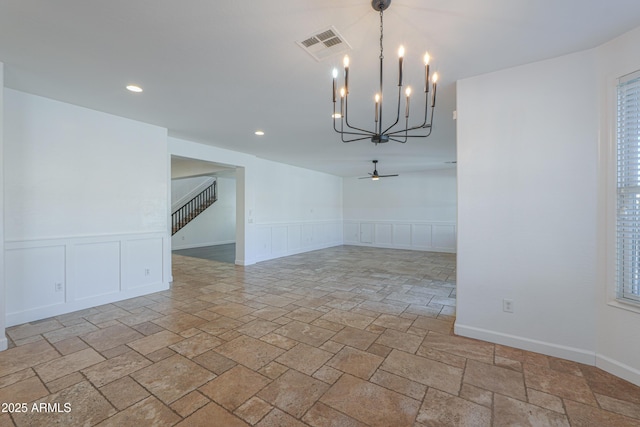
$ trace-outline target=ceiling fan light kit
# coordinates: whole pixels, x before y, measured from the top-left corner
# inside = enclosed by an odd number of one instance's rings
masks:
[[[430,56],[426,52],[424,56],[424,119],[422,123],[409,127],[410,99],[412,91],[408,86],[405,91],[404,126],[396,127],[401,120],[400,116],[402,99],[404,46],[400,46],[398,53],[398,89],[397,110],[395,121],[385,129],[383,122],[383,12],[391,5],[391,0],[372,0],[372,8],[380,13],[380,44],[379,67],[379,91],[374,98],[374,131],[353,125],[349,121],[348,109],[349,87],[349,56],[344,56],[344,85],[338,90],[338,70],[333,68],[333,126],[335,131],[341,135],[342,142],[351,142],[369,139],[375,144],[391,141],[406,143],[409,138],[425,138],[430,136],[433,123],[433,115],[435,108],[438,73],[430,74],[429,66]],[[340,102],[339,111],[337,109],[337,103],[338,97]],[[430,92],[430,82],[432,87]]]
[[[374,169],[373,173],[369,173],[370,177],[362,177],[358,179],[370,179],[374,181],[376,181],[380,179],[378,178],[395,177],[399,176],[398,174],[384,175],[380,175],[377,170],[377,166],[378,160],[372,160],[372,161],[374,165]]]

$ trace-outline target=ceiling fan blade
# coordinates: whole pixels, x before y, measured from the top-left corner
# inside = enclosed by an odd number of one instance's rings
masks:
[[[361,178],[357,178],[360,179],[371,179],[371,177],[359,177]]]
[[[389,175],[379,175],[377,176],[381,178],[386,177],[395,177],[400,175],[397,174],[393,174]]]

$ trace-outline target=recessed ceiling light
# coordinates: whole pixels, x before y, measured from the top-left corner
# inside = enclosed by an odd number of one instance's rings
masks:
[[[254,135],[262,136],[264,135],[264,131],[260,130],[258,130],[254,132],[256,134]]]
[[[134,85],[129,85],[125,87],[127,88],[126,89],[132,92],[138,93],[143,92],[143,90],[140,86]]]

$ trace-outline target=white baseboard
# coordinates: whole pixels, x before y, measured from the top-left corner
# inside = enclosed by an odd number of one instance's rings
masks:
[[[634,368],[610,358],[601,354],[596,354],[596,361],[595,366],[601,369],[636,385],[640,386],[640,370]]]
[[[146,286],[145,286],[110,294],[98,296],[51,306],[38,308],[15,313],[7,314],[6,321],[8,327],[69,313],[76,311],[124,300],[166,290],[170,287],[169,283],[160,283]],[[0,349],[2,344],[0,341]]]
[[[454,332],[458,335],[530,351],[591,365],[596,365],[596,355],[594,351],[560,345],[552,343],[497,332],[460,324],[457,321],[454,326]]]

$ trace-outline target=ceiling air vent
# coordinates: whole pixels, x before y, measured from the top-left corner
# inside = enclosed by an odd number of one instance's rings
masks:
[[[299,46],[313,57],[316,61],[321,61],[332,56],[345,53],[351,50],[350,46],[333,26],[332,26],[327,29],[316,32],[300,41],[296,42]]]

